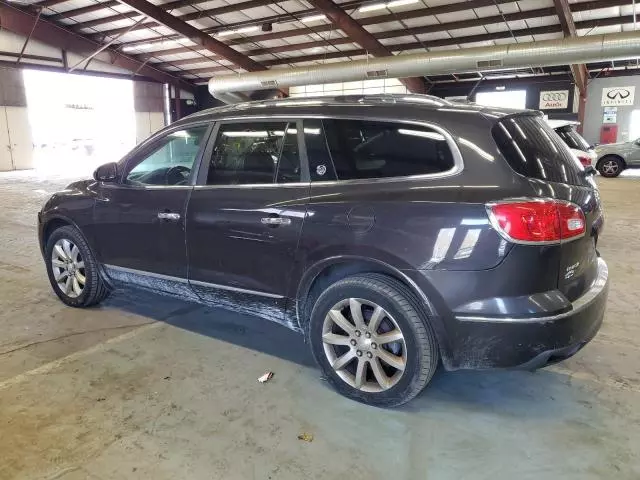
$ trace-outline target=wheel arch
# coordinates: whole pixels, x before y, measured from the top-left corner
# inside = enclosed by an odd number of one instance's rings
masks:
[[[306,331],[308,320],[316,298],[330,285],[341,279],[360,273],[381,273],[393,278],[405,285],[419,299],[425,314],[431,317],[437,315],[435,308],[429,299],[413,280],[400,270],[380,260],[350,255],[343,255],[322,259],[306,270],[298,285],[296,296],[298,322],[301,328]]]

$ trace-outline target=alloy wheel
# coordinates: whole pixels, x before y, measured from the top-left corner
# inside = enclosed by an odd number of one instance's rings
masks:
[[[56,283],[61,292],[71,298],[76,298],[82,294],[86,284],[85,267],[83,260],[78,247],[71,241],[63,238],[56,242],[52,251],[51,258],[52,272]]]
[[[604,162],[602,166],[602,169],[603,173],[611,175],[616,174],[619,168],[619,167],[617,162],[613,160],[609,160],[605,162]]]
[[[357,298],[349,298],[336,303],[326,315],[323,323],[322,336],[324,352],[329,363],[339,377],[352,387],[365,392],[379,392],[389,389],[399,382],[405,370],[407,358],[407,349],[404,336],[396,320],[381,306],[371,301]]]

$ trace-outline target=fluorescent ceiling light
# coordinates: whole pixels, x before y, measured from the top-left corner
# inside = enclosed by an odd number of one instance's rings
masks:
[[[320,15],[315,15],[304,18],[301,19],[301,22],[306,23],[317,21],[324,20],[327,18],[326,15],[322,14],[318,14]]]
[[[218,32],[216,35],[219,37],[229,36],[229,35],[246,33],[255,31],[259,30],[260,26],[246,26],[248,27],[243,27],[238,29]]]
[[[379,10],[384,9],[388,6],[387,5],[386,3],[382,3],[378,4],[375,4],[364,6],[359,9],[360,12],[365,12]]]
[[[126,52],[141,50],[147,50],[156,47],[171,46],[178,45],[182,44],[177,40],[165,40],[167,41],[151,42],[145,43],[123,47],[121,51]]]
[[[365,12],[379,10],[387,8],[391,8],[417,3],[420,1],[418,0],[393,0],[389,2],[373,4],[364,6],[359,9],[360,12]]]
[[[420,1],[418,0],[394,0],[392,1],[387,3],[387,7],[390,8],[417,3]]]

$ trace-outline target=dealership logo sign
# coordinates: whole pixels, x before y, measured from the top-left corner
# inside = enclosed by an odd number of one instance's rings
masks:
[[[543,110],[558,109],[568,109],[569,90],[561,90],[559,91],[540,91],[539,109]]]
[[[619,87],[603,88],[601,105],[604,107],[611,106],[630,106],[634,105],[635,90],[635,86],[630,86],[626,87]]]

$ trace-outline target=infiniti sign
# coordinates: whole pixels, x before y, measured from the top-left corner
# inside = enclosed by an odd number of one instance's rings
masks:
[[[619,87],[603,88],[601,105],[605,107],[608,106],[630,106],[634,105],[635,90],[635,86],[630,86],[626,87]]]

